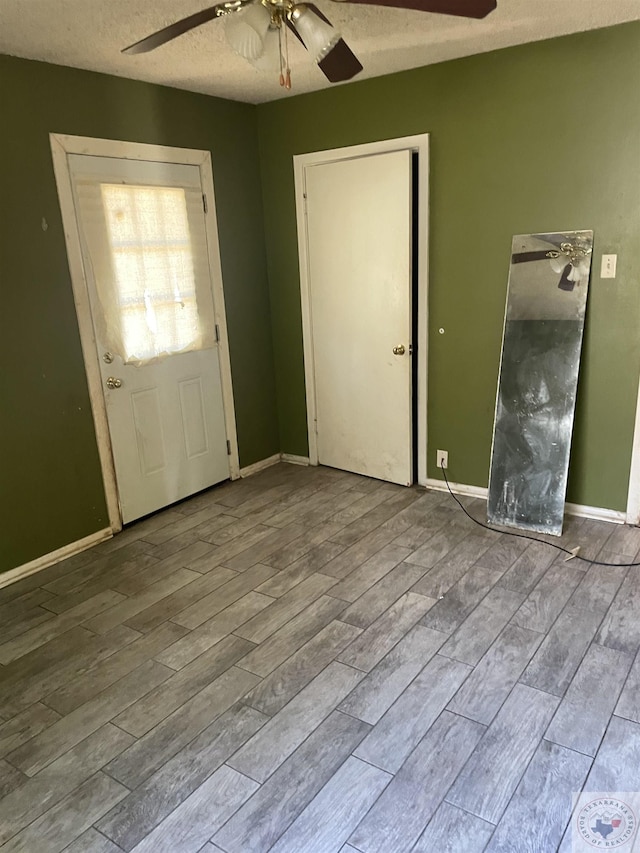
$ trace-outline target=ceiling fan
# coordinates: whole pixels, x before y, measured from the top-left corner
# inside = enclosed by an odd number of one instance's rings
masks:
[[[280,85],[291,89],[291,82],[288,58],[288,32],[292,33],[312,55],[321,70],[331,83],[349,80],[362,70],[363,66],[322,12],[311,3],[288,0],[226,0],[171,24],[125,48],[122,52],[126,54],[136,54],[150,51],[197,27],[217,18],[224,17],[227,39],[234,50],[261,70],[280,69]],[[336,0],[334,1],[384,6],[472,18],[483,18],[496,8],[498,0]]]
[[[573,291],[575,283],[579,284],[589,276],[592,250],[591,242],[575,235],[571,236],[551,233],[543,235],[537,235],[541,241],[549,243],[555,248],[512,253],[512,264],[524,263],[541,260],[549,260],[553,272],[561,275],[558,285],[560,290]]]

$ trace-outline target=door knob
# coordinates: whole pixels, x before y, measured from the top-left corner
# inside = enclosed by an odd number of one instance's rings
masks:
[[[405,353],[405,348],[403,344],[401,344],[397,346],[394,346],[392,351],[394,355],[404,355]]]
[[[106,386],[111,389],[116,389],[122,387],[122,380],[111,376],[106,379]]]

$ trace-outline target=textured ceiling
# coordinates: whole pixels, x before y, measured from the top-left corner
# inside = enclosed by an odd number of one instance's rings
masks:
[[[73,0],[0,0],[0,53],[102,72],[257,104],[291,95],[279,86],[275,73],[258,71],[227,47],[222,20],[215,20],[146,55],[124,56],[119,49],[178,19],[211,5],[212,0]],[[358,80],[518,44],[640,19],[640,0],[498,0],[498,9],[481,21],[409,11],[317,0],[317,4],[339,29],[364,66]],[[318,90],[330,85],[299,43],[290,42],[293,94]]]

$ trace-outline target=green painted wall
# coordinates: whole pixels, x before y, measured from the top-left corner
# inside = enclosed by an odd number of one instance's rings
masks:
[[[282,451],[305,455],[307,445],[292,155],[425,132],[431,133],[429,376],[429,476],[436,476],[435,448],[449,449],[449,474],[454,481],[482,486],[487,484],[495,397],[512,234],[575,229],[595,230],[595,250],[568,493],[569,501],[621,510],[625,509],[640,358],[640,153],[640,23],[631,24],[485,54],[258,106],[262,177]],[[618,253],[618,278],[613,282],[598,279],[601,252]]]
[[[0,137],[0,295],[0,572],[20,565],[107,526],[103,491],[49,145],[49,131],[204,149],[212,151],[241,462],[244,466],[279,451],[278,440],[255,108],[251,106],[92,73],[0,56],[0,99],[2,114]],[[43,216],[49,230],[40,228]]]

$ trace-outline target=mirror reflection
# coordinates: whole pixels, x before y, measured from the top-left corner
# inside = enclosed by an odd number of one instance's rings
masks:
[[[593,241],[593,231],[568,232],[515,236],[513,240],[492,450],[488,502],[488,518],[491,523],[558,535],[562,532],[565,495]]]

